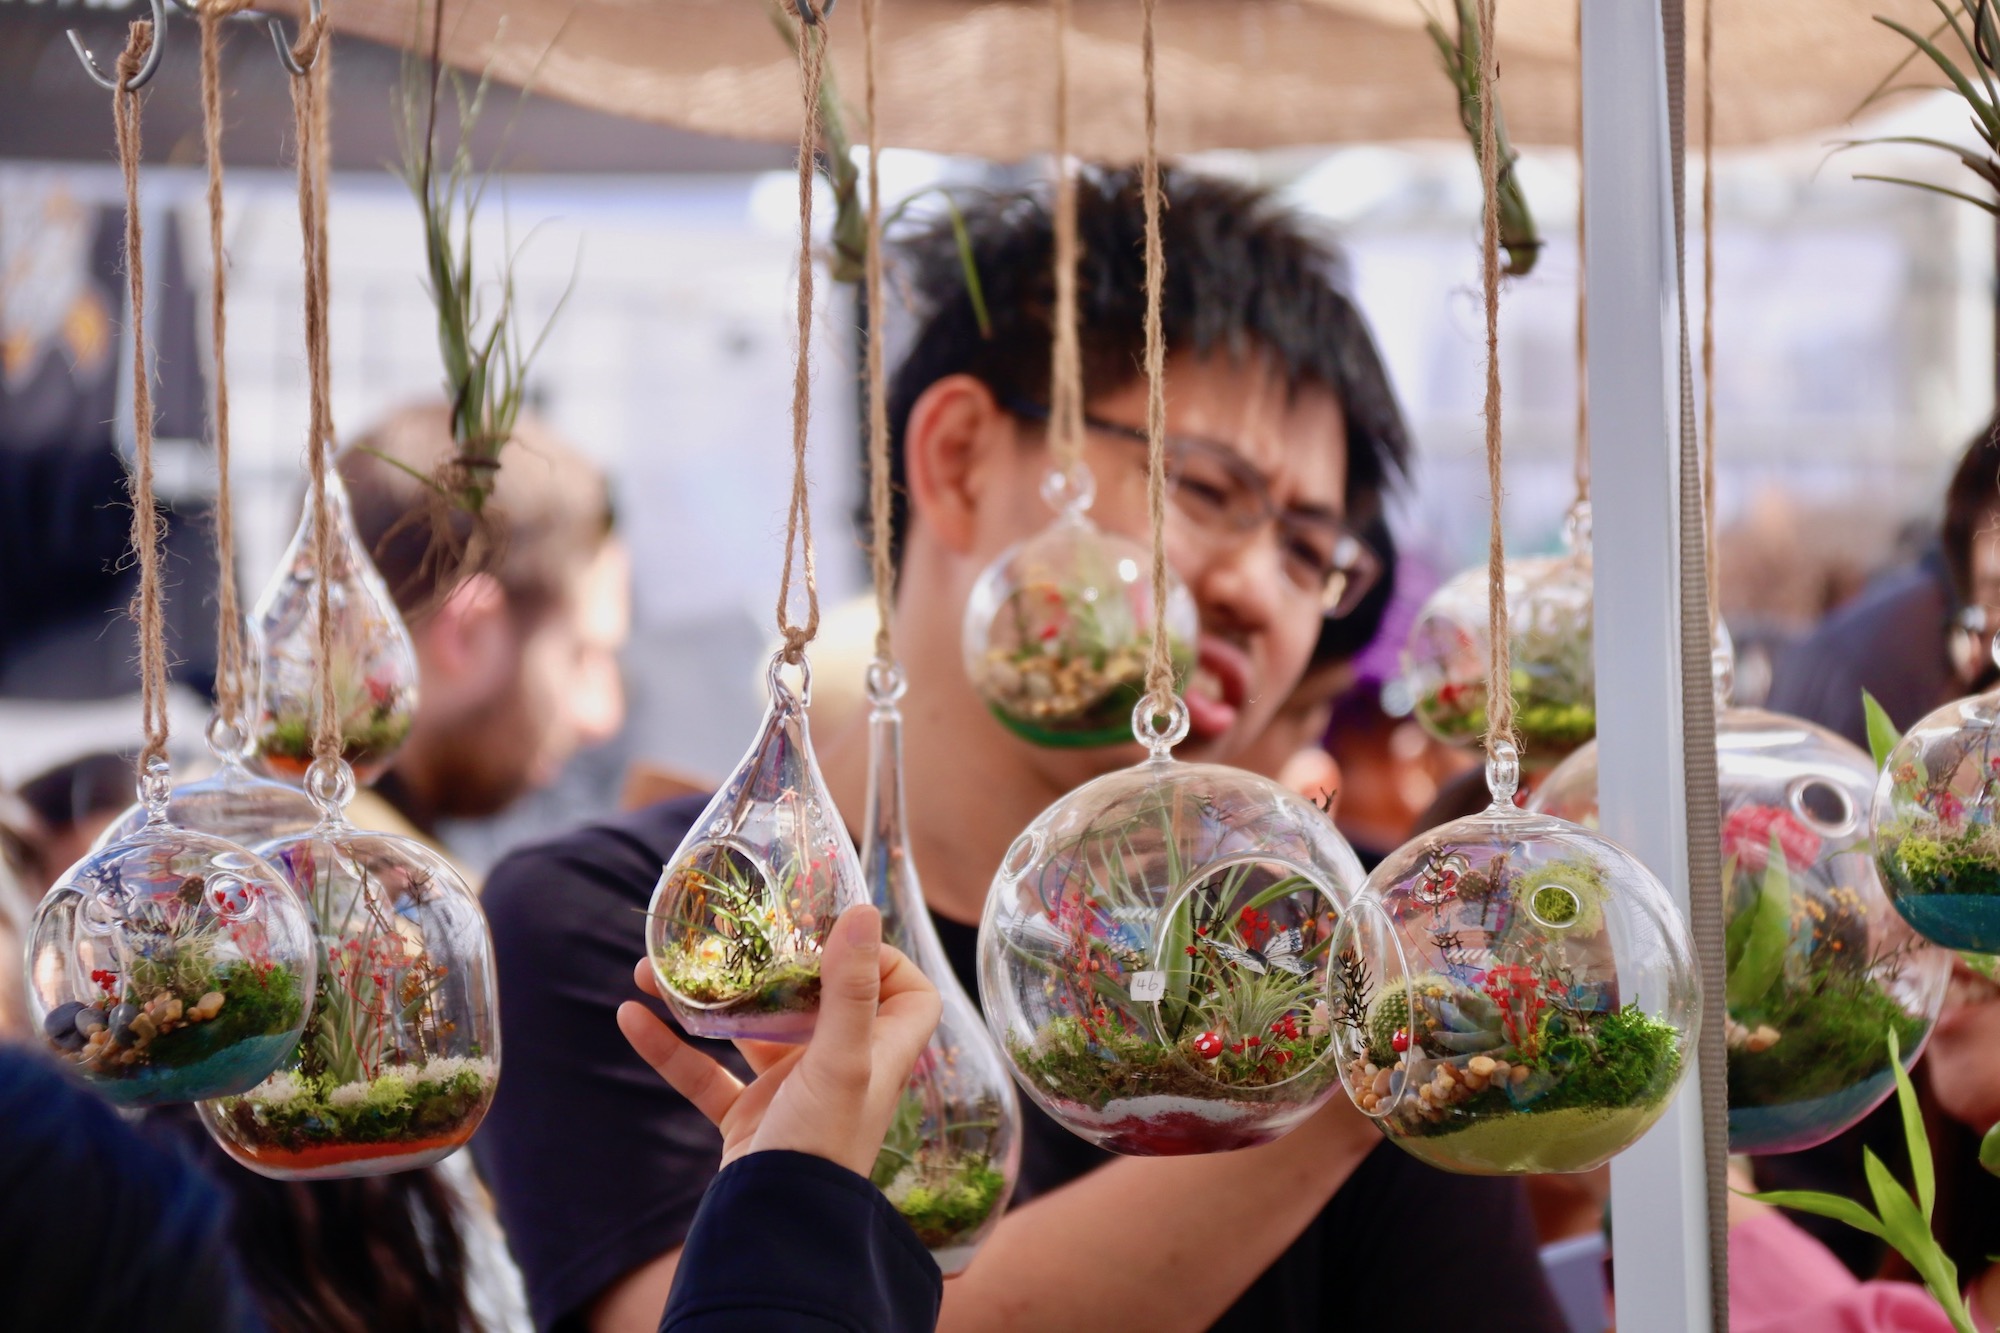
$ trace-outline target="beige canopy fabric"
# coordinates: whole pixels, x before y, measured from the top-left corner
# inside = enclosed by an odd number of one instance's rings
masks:
[[[1158,0],[1161,135],[1166,152],[1459,136],[1454,98],[1423,25],[1425,3],[1448,8],[1448,0]],[[800,114],[797,66],[771,20],[766,0],[447,0],[445,54],[452,63],[596,109],[719,135],[777,141],[797,138]],[[880,0],[882,133],[885,144],[1010,160],[1045,151],[1052,138],[1049,6],[997,0]],[[1939,18],[1929,0],[1716,0],[1717,142],[1738,145],[1823,133],[1843,124],[1910,47],[1870,17],[1885,13],[1927,32]],[[1571,143],[1576,135],[1576,0],[1500,0],[1499,21],[1504,107],[1515,139],[1524,143]],[[1073,142],[1084,156],[1131,160],[1141,149],[1138,0],[1075,0]],[[330,0],[337,28],[391,44],[421,47],[416,0]],[[841,0],[829,21],[844,99],[858,108],[861,76],[860,0]],[[1937,84],[1933,69],[1912,65],[1908,77]]]

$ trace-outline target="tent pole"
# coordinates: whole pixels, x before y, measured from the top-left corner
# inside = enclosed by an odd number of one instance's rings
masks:
[[[1589,246],[1586,281],[1591,346],[1587,374],[1594,530],[1616,538],[1595,543],[1594,580],[1600,809],[1603,832],[1628,847],[1663,880],[1686,915],[1689,905],[1679,586],[1680,404],[1679,319],[1662,20],[1658,0],[1582,0],[1583,174]],[[1712,1328],[1707,1191],[1698,1071],[1694,1071],[1658,1126],[1612,1163],[1612,1228],[1619,1333],[1705,1333]]]

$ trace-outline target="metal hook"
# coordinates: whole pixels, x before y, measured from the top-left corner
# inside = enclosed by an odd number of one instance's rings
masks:
[[[295,77],[304,77],[312,66],[302,65],[295,59],[285,33],[282,20],[274,17],[267,19],[269,31],[281,62],[288,72]],[[310,22],[317,22],[322,12],[322,0],[310,0],[309,17]],[[313,59],[317,61],[317,50]]]
[[[812,0],[793,0],[794,6],[805,25],[817,25],[830,16],[838,0],[826,0],[822,6],[815,10]]]
[[[127,86],[135,92],[146,85],[155,74],[161,61],[167,28],[167,12],[165,0],[149,0],[152,16],[152,42],[141,67]],[[107,78],[100,70],[76,30],[66,31],[69,42],[93,81],[104,89],[117,91],[120,87],[115,77]]]

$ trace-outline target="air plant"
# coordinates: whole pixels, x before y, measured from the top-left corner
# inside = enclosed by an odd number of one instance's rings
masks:
[[[1886,95],[1908,87],[1891,83],[1909,64],[1921,57],[1934,64],[1972,113],[1972,125],[1986,151],[1981,152],[1928,136],[1902,135],[1850,141],[1843,148],[1883,144],[1907,144],[1935,149],[1952,155],[1982,181],[2000,193],[2000,87],[1995,84],[2000,70],[2000,23],[1991,0],[1932,0],[1942,19],[1929,33],[1921,33],[1895,19],[1878,15],[1874,21],[1897,33],[1914,47],[1856,109],[1864,110]],[[1856,178],[1905,185],[1968,203],[2000,216],[2000,203],[1939,184],[1892,176],[1859,173]],[[1962,67],[1950,50],[1951,42],[1938,43],[1948,29],[1965,56],[1969,67]]]
[[[1481,82],[1481,48],[1473,0],[1454,0],[1458,35],[1454,38],[1437,18],[1426,13],[1425,26],[1441,57],[1445,71],[1458,94],[1460,118],[1477,155],[1482,138],[1485,97]],[[1519,156],[1510,143],[1502,111],[1495,106],[1499,243],[1506,252],[1505,272],[1511,276],[1527,276],[1532,270],[1543,245],[1514,169]]]
[[[513,266],[519,251],[510,252],[500,270],[498,307],[483,310],[474,262],[473,223],[492,177],[473,168],[469,138],[481,112],[491,79],[486,73],[470,86],[442,62],[442,0],[433,12],[429,58],[406,60],[401,101],[401,173],[418,206],[423,219],[427,289],[437,309],[437,330],[456,453],[434,476],[420,477],[447,505],[431,517],[434,533],[450,542],[449,511],[453,506],[480,518],[493,489],[503,447],[511,440],[526,394],[530,368],[569,295],[567,291],[532,341],[518,328]],[[456,143],[448,148],[441,143],[440,111],[448,90],[457,107]]]

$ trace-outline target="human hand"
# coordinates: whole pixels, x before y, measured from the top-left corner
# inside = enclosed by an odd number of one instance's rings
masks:
[[[936,988],[904,954],[882,943],[880,911],[866,904],[847,909],[836,922],[822,954],[820,1006],[813,1035],[803,1047],[738,1042],[758,1076],[747,1086],[708,1056],[688,1045],[643,1004],[627,1000],[617,1011],[618,1025],[639,1056],[723,1132],[723,1165],[750,1152],[789,1149],[821,1157],[869,1176],[911,1071],[938,1021],[941,1005]],[[660,996],[652,965],[641,959],[634,975],[641,990]]]

